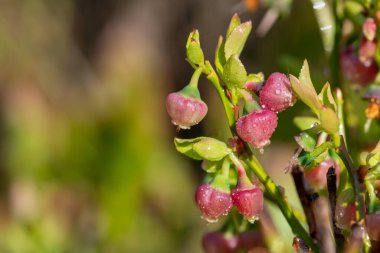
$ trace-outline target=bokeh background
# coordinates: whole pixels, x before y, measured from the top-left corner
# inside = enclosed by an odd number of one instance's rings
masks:
[[[199,163],[193,162],[176,152],[173,143],[173,136],[188,137],[207,135],[225,140],[229,137],[225,116],[216,94],[203,77],[200,85],[202,96],[209,105],[209,114],[203,122],[189,131],[176,132],[165,112],[165,98],[168,93],[182,88],[189,80],[192,70],[185,60],[185,44],[189,32],[197,27],[201,34],[201,42],[207,58],[212,59],[218,36],[224,34],[232,14],[238,13],[243,20],[252,19],[254,28],[241,57],[250,72],[263,72],[266,76],[274,71],[297,74],[304,58],[308,59],[311,66],[313,79],[319,87],[329,78],[328,66],[310,1],[300,0],[262,1],[258,7],[246,5],[257,1],[223,0],[1,0],[0,5],[0,245],[0,253],[75,253],[118,252],[139,253],[202,252],[200,243],[203,232],[215,229],[219,225],[208,225],[201,220],[193,200],[193,190],[201,182],[203,174]],[[292,196],[292,183],[283,171],[295,147],[293,136],[297,131],[291,120],[294,115],[301,113],[304,107],[297,105],[292,110],[279,114],[279,126],[271,144],[259,158],[275,179]],[[280,17],[265,31],[257,32],[270,2],[274,2]],[[286,240],[291,243],[290,231],[274,211],[275,223]],[[292,197],[291,203],[298,206],[298,200]]]

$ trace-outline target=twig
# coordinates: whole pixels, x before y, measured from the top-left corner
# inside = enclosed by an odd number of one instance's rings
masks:
[[[330,207],[331,214],[332,218],[332,222],[334,235],[336,241],[340,241],[344,240],[344,237],[340,228],[337,227],[336,222],[336,217],[335,213],[336,209],[337,191],[337,189],[336,174],[335,169],[332,165],[332,167],[330,167],[326,175],[327,181],[328,194]]]
[[[314,193],[315,197],[311,196],[314,200],[311,205],[314,212],[316,223],[317,237],[320,243],[320,252],[327,253],[335,253],[336,249],[333,236],[331,232],[332,228],[330,217],[330,211],[327,198],[321,197],[319,199],[318,194]]]
[[[360,253],[363,246],[364,232],[364,228],[356,224],[355,223],[352,227],[352,230],[351,235],[344,248],[344,253]]]
[[[303,227],[300,222],[297,218],[289,204],[283,196],[279,188],[269,176],[261,165],[257,160],[255,156],[251,156],[249,160],[244,160],[250,169],[252,169],[255,174],[260,181],[264,186],[266,191],[276,202],[281,211],[288,222],[294,234],[300,237],[311,247],[314,252],[319,252],[318,248],[314,241]]]
[[[310,236],[315,239],[316,239],[316,224],[315,217],[313,211],[311,207],[310,196],[311,192],[307,190],[305,186],[304,175],[299,165],[294,165],[292,168],[291,172],[296,188],[297,192],[303,208],[307,221],[309,228]]]
[[[364,201],[360,193],[360,185],[358,176],[353,163],[352,159],[347,150],[345,142],[343,136],[341,136],[341,144],[339,148],[340,151],[339,154],[343,161],[349,173],[349,174],[353,188],[355,197],[355,202],[357,211],[356,214],[356,220],[359,224],[364,218],[365,213],[364,206]]]

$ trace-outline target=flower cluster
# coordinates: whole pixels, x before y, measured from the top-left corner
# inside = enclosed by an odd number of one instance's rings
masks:
[[[293,247],[298,253],[301,247],[316,252],[325,244],[326,236],[323,231],[330,230],[334,232],[331,242],[345,237],[354,224],[363,229],[370,240],[380,241],[380,226],[376,226],[380,221],[380,196],[376,196],[375,186],[380,182],[380,142],[370,151],[362,153],[360,164],[365,170],[355,170],[353,159],[347,151],[342,90],[338,88],[334,90],[328,82],[317,92],[310,76],[309,63],[305,60],[298,76],[274,72],[265,79],[263,73],[248,73],[240,59],[240,55],[251,29],[251,21],[242,23],[236,14],[231,21],[225,37],[219,38],[215,56],[215,68],[205,59],[200,43],[199,33],[196,29],[190,33],[186,46],[187,60],[194,69],[194,73],[189,84],[180,91],[169,94],[166,100],[166,108],[173,124],[180,129],[187,129],[201,122],[208,110],[206,103],[202,101],[198,87],[199,79],[203,74],[209,80],[217,92],[224,107],[232,136],[227,143],[207,136],[190,139],[175,138],[174,144],[179,152],[195,160],[202,161],[202,168],[207,174],[203,183],[195,191],[195,201],[203,219],[209,222],[218,222],[222,217],[225,223],[220,230],[206,234],[203,239],[203,247],[207,253],[247,251],[257,247],[267,251],[262,238],[253,244],[244,242],[243,231],[250,226],[255,226],[260,217],[265,217],[264,194],[279,207],[295,235]],[[294,138],[299,147],[290,161],[288,171],[291,171],[310,231],[304,230],[293,209],[286,200],[285,190],[274,183],[256,158],[256,153],[271,143],[271,139],[278,125],[278,114],[292,106],[296,101],[300,101],[308,107],[313,114],[294,118],[294,122],[301,132]],[[360,44],[350,44],[341,52],[335,47],[336,64],[340,62],[341,71],[347,82],[354,84],[354,88],[370,87],[363,97],[371,102],[366,111],[366,116],[372,119],[380,118],[380,90],[378,85],[372,84],[378,72],[377,53],[377,20],[367,16],[360,29]],[[330,212],[324,212],[323,201],[316,202],[319,197],[330,200],[327,205]],[[257,234],[257,227],[254,227],[252,233]],[[316,203],[321,203],[320,212]]]

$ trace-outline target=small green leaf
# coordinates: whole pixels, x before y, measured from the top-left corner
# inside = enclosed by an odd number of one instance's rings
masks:
[[[179,152],[193,159],[197,160],[201,160],[203,159],[199,154],[195,152],[192,145],[204,139],[206,137],[197,137],[199,138],[191,139],[183,139],[175,138],[174,141],[175,146],[178,152]]]
[[[321,124],[321,125],[325,132],[329,133],[330,134],[334,134],[338,132],[339,130],[339,120],[337,114],[330,108],[326,106],[322,106],[320,110],[320,114],[319,117]]]
[[[316,142],[316,141],[312,136],[305,132],[302,132],[301,134],[295,137],[295,139],[301,148],[308,152],[310,152],[315,148]]]
[[[299,78],[300,82],[305,85],[313,89],[316,95],[316,93],[314,87],[314,86],[311,80],[309,66],[307,60],[305,59],[303,63],[303,65],[300,71]]]
[[[313,112],[317,115],[319,115],[319,110],[322,105],[313,86],[308,85],[309,82],[306,81],[305,83],[298,79],[292,75],[290,75],[290,80],[293,90],[297,95],[303,103],[304,103],[313,110]],[[304,78],[302,79],[306,80],[309,78]]]
[[[307,152],[303,154],[298,157],[298,160],[301,166],[304,167],[305,171],[310,171],[327,158],[328,154],[327,149],[326,151],[322,153],[317,156],[315,156],[311,153],[307,153]]]
[[[204,55],[202,50],[199,44],[198,44],[194,41],[192,41],[187,49],[187,59],[193,64],[199,65],[203,65],[204,63]]]
[[[224,67],[223,76],[223,78],[226,84],[229,89],[234,88],[242,88],[245,83],[247,79],[247,73],[242,63],[236,55],[232,55],[228,60]]]
[[[250,20],[241,24],[235,27],[230,34],[226,39],[224,50],[226,59],[228,59],[231,55],[235,55],[239,56],[243,49],[247,39],[250,33],[252,28],[252,24]]]
[[[193,144],[193,149],[198,155],[204,159],[211,161],[218,161],[222,159],[231,152],[231,151],[224,142],[222,142],[213,138],[206,137],[204,138],[198,142]]]
[[[234,29],[236,27],[241,24],[241,22],[239,16],[235,13],[232,18],[229,25],[227,32],[226,37],[228,37]]]
[[[261,72],[257,73],[254,73],[248,74],[247,79],[246,83],[247,82],[260,83],[264,82],[264,74]]]
[[[220,36],[218,42],[218,43],[215,54],[215,64],[217,71],[220,75],[223,73],[224,65],[226,64],[226,60],[224,50],[224,43],[223,38],[224,37]]]
[[[187,41],[186,47],[187,51],[186,52],[188,61],[193,65],[203,65],[204,63],[204,55],[200,45],[199,34],[198,30],[193,30],[195,31],[191,32]]]
[[[187,49],[192,41],[198,42],[200,41],[200,37],[199,32],[197,29],[194,29],[189,35],[187,40],[186,47]]]
[[[334,110],[335,111],[337,111],[337,105],[332,94],[330,84],[327,82],[323,87],[321,91],[318,95],[319,99],[322,101],[323,105],[325,105]]]
[[[299,129],[303,131],[304,130],[312,128],[316,124],[320,124],[320,122],[317,118],[313,117],[308,117],[304,116],[306,117],[295,117],[293,120],[294,123]]]
[[[373,168],[380,165],[380,141],[379,141],[375,148],[367,155],[366,159],[367,165],[371,168]]]

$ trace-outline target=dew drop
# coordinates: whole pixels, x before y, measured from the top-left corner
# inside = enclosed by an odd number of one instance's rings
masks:
[[[278,96],[281,92],[279,89],[276,89],[275,92]]]
[[[262,148],[260,148],[259,151],[261,155],[264,154],[264,149]]]
[[[254,216],[252,217],[248,219],[247,218],[248,222],[250,222],[252,224],[254,224],[258,219],[259,221],[259,217],[258,216]]]
[[[215,223],[219,220],[218,219],[214,219],[208,218],[201,216],[201,218],[209,223]]]
[[[261,107],[264,109],[267,107],[263,104]]]

